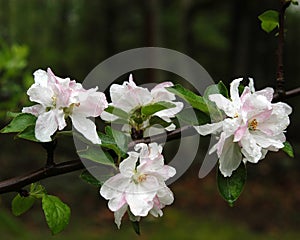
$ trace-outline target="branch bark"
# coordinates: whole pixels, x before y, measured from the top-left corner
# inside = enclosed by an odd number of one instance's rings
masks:
[[[69,161],[57,164],[47,165],[45,167],[26,174],[5,180],[0,183],[0,194],[11,192],[18,192],[22,191],[22,188],[32,183],[48,178],[84,169],[84,166],[80,159],[76,159],[78,160]],[[165,134],[160,134],[150,137],[139,139],[133,141],[128,144],[128,148],[131,149],[138,143],[146,143],[155,142],[160,143],[164,141],[169,141],[183,137],[191,136],[197,134],[196,130],[191,126],[186,126],[167,133],[167,137]],[[274,94],[273,101],[277,102],[283,98],[285,99],[296,96],[300,96],[300,88],[296,88],[286,92],[285,96],[281,96],[277,93]]]
[[[277,84],[276,89],[277,94],[282,98],[286,95],[284,84],[285,84],[284,73],[283,53],[284,43],[284,34],[285,16],[285,12],[286,10],[289,6],[291,2],[292,1],[280,0],[279,19],[279,26],[278,39],[277,58],[277,73],[276,80]]]

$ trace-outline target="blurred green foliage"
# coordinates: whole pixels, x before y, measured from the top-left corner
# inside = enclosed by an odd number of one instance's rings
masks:
[[[26,104],[27,98],[26,91],[33,82],[33,79],[26,69],[27,65],[27,61],[29,50],[26,45],[22,45],[14,44],[10,46],[5,43],[3,39],[0,39],[0,119],[2,120],[6,118],[6,113],[9,111],[20,111],[20,108]]]

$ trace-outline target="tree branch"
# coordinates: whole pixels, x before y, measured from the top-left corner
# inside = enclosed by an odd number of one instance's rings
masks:
[[[11,192],[23,192],[22,188],[32,183],[48,178],[55,176],[60,175],[80,170],[85,168],[83,164],[80,159],[76,159],[78,160],[69,161],[45,167],[24,175],[8,179],[0,182],[0,194]],[[168,141],[197,134],[196,130],[191,126],[186,126],[166,133],[160,134],[150,137],[139,139],[133,141],[128,144],[128,148],[131,149],[138,143],[147,143],[154,142],[161,143],[165,141]],[[286,92],[285,96],[281,96],[277,93],[274,94],[273,102],[285,99],[300,95],[300,88],[296,88]]]
[[[276,91],[279,96],[282,97],[286,95],[284,84],[285,84],[284,75],[283,53],[284,41],[284,32],[285,16],[285,12],[286,10],[289,6],[291,2],[292,1],[280,0],[279,19],[279,26],[278,39],[277,58],[277,70],[276,83],[277,81]]]
[[[64,174],[82,169],[84,168],[84,166],[82,162],[78,159],[79,160],[69,161],[57,164],[54,166],[42,168],[27,174],[9,179],[4,181],[0,182],[0,194],[11,192],[17,192],[21,191],[22,188],[32,183],[51,177]]]

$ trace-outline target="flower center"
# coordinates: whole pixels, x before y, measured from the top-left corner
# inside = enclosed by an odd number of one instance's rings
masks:
[[[142,182],[146,180],[146,178],[147,178],[145,174],[142,174],[138,176],[137,180],[138,182]]]
[[[248,126],[250,130],[256,130],[258,125],[258,123],[256,119],[253,119],[249,124]]]
[[[133,181],[137,184],[142,182],[146,180],[147,179],[147,175],[145,174],[138,174],[136,173],[133,177]]]
[[[52,101],[52,105],[55,107],[56,107],[57,95],[56,97],[55,95],[51,97]]]

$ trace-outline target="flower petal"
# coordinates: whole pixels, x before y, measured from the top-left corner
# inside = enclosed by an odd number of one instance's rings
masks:
[[[239,105],[237,107],[241,106],[240,105],[240,100],[238,86],[239,88],[240,83],[243,79],[244,78],[240,78],[233,80],[230,85],[230,95],[232,102]]]
[[[58,124],[56,120],[55,112],[54,111],[50,111],[42,114],[37,118],[35,129],[35,136],[39,141],[44,142],[48,142],[52,141],[51,136],[54,134],[58,127]]]
[[[127,210],[128,206],[126,203],[125,205],[124,205],[118,210],[114,212],[115,222],[118,228],[120,229],[122,217],[123,217]]]
[[[74,114],[70,115],[74,128],[81,133],[84,137],[90,141],[95,144],[101,144],[101,141],[96,131],[96,126],[94,122],[89,119],[88,119],[80,114],[72,113]]]
[[[233,171],[237,169],[240,164],[242,160],[242,157],[241,150],[238,144],[233,142],[233,137],[229,138],[227,138],[224,144],[221,155],[220,156],[219,162],[220,164],[219,168],[221,172],[224,177],[230,177]]]
[[[194,126],[195,130],[200,134],[204,136],[210,134],[215,133],[213,134],[220,132],[222,128],[223,124],[223,121],[220,121],[220,122],[209,124],[207,124],[199,126]]]

